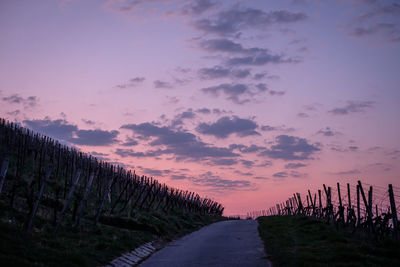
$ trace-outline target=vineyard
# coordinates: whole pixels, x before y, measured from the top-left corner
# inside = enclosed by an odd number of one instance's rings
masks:
[[[353,229],[363,229],[378,238],[389,237],[399,240],[400,226],[398,221],[399,213],[399,207],[395,206],[400,204],[400,196],[395,194],[394,189],[400,190],[399,188],[389,184],[387,188],[379,186],[367,184],[363,184],[359,180],[356,185],[347,184],[345,187],[339,183],[333,188],[323,184],[323,190],[319,190],[313,194],[309,189],[306,195],[303,199],[300,193],[296,193],[284,202],[265,210],[247,213],[248,217],[256,218],[261,216],[278,215],[301,215],[310,216],[328,223],[333,223],[337,226],[351,227]],[[368,191],[363,187],[368,186]]]
[[[1,221],[14,222],[24,240],[29,240],[35,232],[39,233],[44,230],[56,240],[61,232],[70,232],[77,233],[82,232],[85,224],[86,229],[96,229],[100,224],[131,229],[139,229],[162,235],[164,230],[157,226],[151,226],[141,219],[140,214],[149,214],[149,221],[184,229],[190,228],[189,224],[203,221],[207,221],[206,217],[221,218],[224,209],[222,205],[210,199],[201,197],[196,193],[177,189],[160,182],[153,178],[139,175],[133,171],[111,164],[69,147],[41,134],[33,132],[14,123],[0,119],[0,189]],[[181,222],[169,222],[170,214],[180,214]],[[186,221],[189,217],[193,221]]]

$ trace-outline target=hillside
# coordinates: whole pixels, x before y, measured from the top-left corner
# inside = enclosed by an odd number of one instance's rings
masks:
[[[0,124],[0,158],[1,162],[0,183],[0,258],[1,265],[31,265],[92,266],[104,264],[123,253],[151,240],[157,240],[161,242],[175,238],[208,224],[222,219],[223,208],[221,204],[206,198],[202,198],[196,193],[172,188],[150,177],[141,176],[130,170],[104,162],[70,147],[63,145],[52,139],[1,119]]]

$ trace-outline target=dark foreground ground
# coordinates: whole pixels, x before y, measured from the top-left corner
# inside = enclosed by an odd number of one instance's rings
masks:
[[[14,210],[9,210],[0,200],[0,266],[69,266],[102,266],[124,253],[132,250],[147,242],[157,239],[165,241],[172,240],[196,230],[211,223],[226,219],[222,217],[179,212],[171,212],[167,214],[160,212],[143,212],[130,219],[103,217],[100,224],[95,227],[92,221],[83,220],[81,229],[77,230],[72,227],[67,226],[61,230],[56,238],[53,234],[54,228],[43,222],[38,217],[35,223],[35,227],[31,238],[26,240],[23,236],[22,225],[25,216]]]
[[[353,233],[348,229],[341,229],[337,230],[334,225],[321,222],[309,217],[291,216],[270,216],[258,218],[260,235],[264,242],[267,253],[274,266],[394,266],[400,266],[400,243],[396,243],[390,240],[375,240],[366,234],[359,231]]]
[[[266,259],[262,242],[258,234],[257,228],[258,224],[255,220],[232,220],[215,223],[205,227],[178,240],[170,243],[164,248],[154,254],[140,265],[142,267],[175,267],[198,266],[216,266],[220,267],[229,266],[244,266],[248,267],[265,266],[270,266],[269,261]]]

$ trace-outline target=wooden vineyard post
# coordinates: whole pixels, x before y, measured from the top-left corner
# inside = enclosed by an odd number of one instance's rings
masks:
[[[351,198],[350,184],[348,182],[347,184],[347,188],[348,200],[347,215],[346,224],[352,223],[353,228],[354,227],[356,222],[355,221],[354,219],[355,215],[354,211],[352,207]]]
[[[364,193],[363,188],[360,181],[358,181],[358,183],[360,190],[361,195],[363,199],[364,204],[367,210],[368,221],[370,229],[373,232],[375,232],[373,227],[373,223],[372,218],[373,217],[372,213],[371,208],[368,203]]]
[[[96,226],[98,223],[103,209],[106,198],[110,192],[111,188],[114,178],[114,173],[112,173],[107,185],[106,190],[105,190],[103,195],[102,200],[96,213],[94,225]]]
[[[312,196],[310,190],[308,190],[309,198],[311,203],[312,209],[312,215],[314,215],[315,211],[315,199],[313,203]]]
[[[370,188],[368,192],[368,205],[371,212],[371,216],[373,216],[372,212],[373,208],[373,204],[372,200],[373,196],[373,188],[371,185]]]
[[[297,193],[298,201],[298,209],[299,213],[303,213],[304,209],[303,211],[303,206],[301,198],[300,193]]]
[[[8,157],[5,157],[7,158],[3,159],[0,172],[0,193],[2,192],[2,188],[5,180],[6,174],[8,169],[9,161]]]
[[[358,184],[357,187],[357,226],[359,226],[361,221],[360,214],[360,188]]]
[[[352,208],[351,201],[350,189],[350,185],[351,184],[347,183],[348,198],[348,208],[351,209]]]
[[[76,173],[72,184],[69,191],[66,199],[65,200],[64,205],[62,211],[61,211],[57,222],[56,227],[54,231],[54,235],[56,235],[58,231],[62,221],[64,214],[67,209],[73,193],[77,184],[78,184],[81,172],[80,168]]]
[[[343,223],[341,224],[344,224],[344,208],[342,204],[342,201],[340,189],[340,185],[341,184],[337,183],[338,196],[339,200],[339,212],[338,210],[339,216],[339,221]]]
[[[141,209],[142,209],[143,206],[145,202],[151,193],[153,188],[155,184],[155,182],[150,182],[151,184],[148,190],[142,200],[138,206],[139,211]]]
[[[399,236],[398,235],[398,222],[396,206],[395,201],[392,184],[389,184],[389,195],[391,208],[393,227],[393,234],[396,240],[398,240]]]
[[[25,238],[29,238],[30,235],[32,230],[33,222],[37,212],[41,198],[43,194],[45,186],[50,177],[51,173],[51,167],[49,167],[45,175],[45,176],[44,180],[43,180],[38,194],[32,210],[27,221],[26,220],[25,229]]]
[[[90,190],[94,177],[97,176],[98,172],[95,175],[94,171],[92,171],[89,177],[89,180],[86,186],[83,197],[79,205],[77,213],[77,218],[75,226],[77,229],[79,226],[81,217],[83,213],[84,206],[85,206],[88,195],[90,191]]]
[[[325,184],[323,184],[324,189],[326,196],[326,206],[327,212],[325,216],[327,217],[327,220],[329,223],[332,216],[333,211],[331,201],[331,189],[330,187],[326,188]]]
[[[319,200],[319,218],[322,214],[322,203],[321,194],[321,190],[318,190]]]

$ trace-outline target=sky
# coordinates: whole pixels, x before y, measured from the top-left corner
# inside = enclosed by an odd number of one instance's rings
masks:
[[[400,87],[400,0],[340,0],[336,1],[300,0],[269,1],[265,0],[231,1],[203,0],[40,0],[0,0],[0,116],[47,135],[95,156],[178,188],[193,191],[222,203],[227,215],[244,214],[249,211],[266,209],[278,202],[284,201],[294,193],[321,188],[323,184],[334,186],[337,182],[355,184],[357,180],[384,187],[389,183],[400,188]]]

